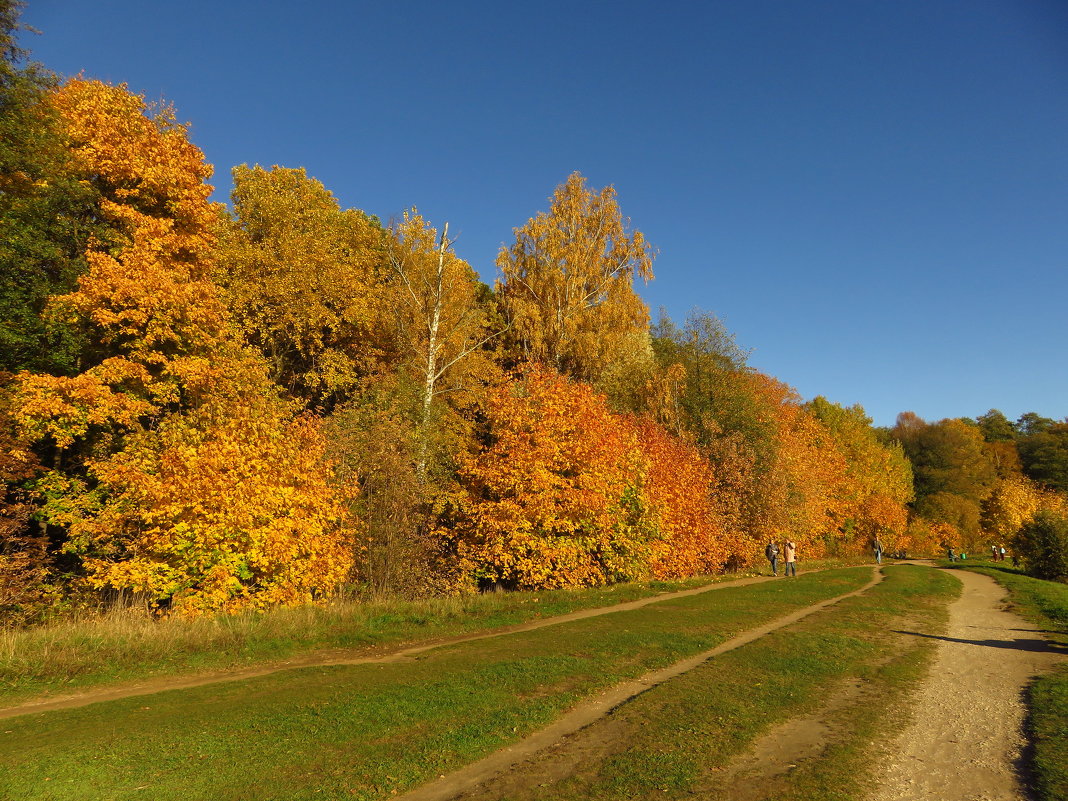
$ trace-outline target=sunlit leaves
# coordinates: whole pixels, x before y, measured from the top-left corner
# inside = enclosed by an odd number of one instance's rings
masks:
[[[90,500],[67,519],[70,532],[69,550],[82,554],[92,585],[127,588],[182,614],[308,602],[329,593],[347,577],[354,556],[343,510],[331,489],[319,422],[304,417],[288,422],[269,409],[269,399],[247,406],[202,407],[194,414],[167,418],[157,431],[139,433],[117,456],[89,464],[96,487]]]
[[[400,359],[396,366],[418,386],[419,401],[420,472],[425,472],[432,414],[437,397],[447,391],[453,406],[470,405],[472,398],[484,384],[499,379],[499,372],[484,347],[505,332],[487,302],[487,289],[479,280],[473,269],[453,252],[447,223],[440,234],[414,210],[404,214],[403,219],[390,230],[387,248],[392,279],[385,297],[391,312]]]
[[[545,587],[597,584],[642,576],[676,577],[715,572],[750,549],[750,539],[716,496],[731,480],[719,481],[709,461],[693,444],[667,432],[651,419],[614,414],[604,398],[586,386],[544,369],[533,369],[493,393],[487,404],[489,446],[470,457],[461,472],[464,491],[454,527],[441,535],[455,538],[457,551],[466,567],[478,580],[518,587]]]
[[[353,557],[351,527],[337,501],[318,421],[293,417],[268,380],[261,358],[243,348],[212,275],[217,210],[208,203],[210,169],[168,109],[153,109],[123,88],[76,79],[55,93],[55,104],[66,124],[76,169],[101,192],[99,213],[114,223],[116,242],[87,241],[87,270],[75,291],[53,300],[53,312],[83,329],[92,347],[82,355],[83,369],[72,377],[22,373],[15,391],[13,416],[25,437],[54,454],[53,469],[37,482],[41,519],[66,532],[65,550],[77,556],[89,586],[132,591],[157,608],[188,614],[250,606],[305,602],[333,590],[349,573]]]
[[[262,352],[270,366],[272,379],[309,407],[329,407],[349,397],[363,377],[378,371],[391,347],[385,321],[385,233],[375,220],[357,209],[342,209],[332,194],[301,169],[237,166],[233,171],[233,220],[223,224],[216,277],[226,290],[226,299],[248,342]]]
[[[540,213],[515,231],[516,241],[510,248],[502,250],[496,261],[501,272],[500,297],[516,345],[524,358],[545,362],[561,372],[583,380],[597,381],[603,372],[627,348],[633,334],[648,329],[648,310],[633,288],[635,278],[652,279],[652,253],[640,231],[631,231],[620,211],[612,186],[597,192],[587,188],[583,176],[574,172],[554,193],[548,213]]]
[[[880,537],[888,547],[892,544],[893,536],[903,534],[907,523],[907,504],[912,500],[913,488],[911,465],[897,442],[880,442],[861,406],[845,408],[818,396],[806,406],[830,431],[836,449],[844,460],[844,473],[838,488],[837,523],[841,529],[851,531],[864,546],[876,537]]]
[[[492,445],[469,460],[460,473],[470,495],[457,533],[459,552],[480,580],[518,587],[551,587],[600,584],[624,578],[635,578],[647,571],[649,542],[646,514],[638,492],[645,466],[636,435],[616,422],[603,399],[587,387],[545,370],[536,369],[495,391],[486,402]]]
[[[652,542],[651,563],[652,574],[659,578],[681,577],[719,572],[733,555],[747,552],[747,538],[719,510],[713,496],[717,483],[711,463],[693,444],[670,434],[650,419],[634,419],[630,424],[635,428],[645,464],[642,492],[654,517],[656,535]]]
[[[1019,474],[1000,481],[983,505],[984,524],[990,532],[1004,538],[1012,537],[1041,511],[1068,512],[1068,499],[1062,494],[1051,491]]]

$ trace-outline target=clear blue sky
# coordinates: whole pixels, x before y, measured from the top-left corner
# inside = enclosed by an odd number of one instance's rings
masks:
[[[432,221],[460,234],[456,250],[492,283],[496,253],[572,171],[581,171],[595,188],[614,183],[624,212],[659,250],[654,281],[640,290],[655,314],[661,305],[679,322],[693,306],[716,313],[752,352],[751,363],[811,396],[864,406],[877,424],[891,424],[899,411],[911,410],[928,419],[978,415],[995,406],[1013,419],[1028,410],[1059,419],[1068,415],[1068,6],[1064,0],[733,0],[729,2],[385,2],[205,0],[31,0],[22,18],[44,35],[22,37],[37,59],[64,76],[80,72],[173,102],[216,171],[217,198],[227,199],[230,167],[241,163],[305,167],[342,201],[388,220],[413,205]]]

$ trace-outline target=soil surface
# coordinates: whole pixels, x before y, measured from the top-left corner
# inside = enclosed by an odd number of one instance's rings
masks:
[[[715,780],[715,786],[702,788],[706,797],[734,801],[762,801],[786,790],[790,784],[791,772],[803,761],[823,758],[827,749],[836,739],[834,715],[838,710],[863,701],[872,694],[872,688],[856,679],[849,681],[830,694],[823,707],[808,715],[790,719],[774,727],[756,740],[748,751],[735,758]]]
[[[398,662],[409,659],[423,652],[447,645],[509,635],[592,617],[640,608],[647,605],[722,589],[774,580],[771,576],[758,576],[710,584],[686,590],[662,593],[633,601],[608,606],[582,610],[549,618],[535,620],[487,632],[439,639],[381,653],[383,648],[341,649],[323,650],[281,661],[243,669],[215,671],[191,675],[164,676],[144,681],[117,684],[88,689],[78,693],[40,697],[0,709],[0,719],[35,713],[80,707],[100,702],[222,682],[250,679],[286,670],[310,667]]]
[[[950,606],[950,619],[945,635],[938,637],[938,649],[929,676],[910,701],[915,712],[913,722],[888,744],[877,768],[883,779],[872,801],[1022,801],[1027,798],[1021,767],[1026,742],[1024,736],[1024,690],[1035,676],[1049,671],[1068,658],[1068,649],[1045,639],[1038,628],[1005,608],[1005,591],[990,577],[965,571],[953,572],[963,583],[963,595]],[[907,631],[901,633],[916,636],[930,636]]]

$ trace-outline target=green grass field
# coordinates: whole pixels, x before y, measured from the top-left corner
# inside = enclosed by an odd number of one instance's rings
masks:
[[[577,611],[616,604],[713,583],[726,583],[751,573],[673,581],[656,581],[580,589],[487,594],[416,601],[394,600],[334,603],[323,607],[310,606],[212,618],[155,620],[142,613],[127,612],[62,622],[24,630],[0,630],[0,705],[12,705],[23,699],[79,691],[96,686],[155,677],[246,668],[330,649],[372,653],[381,649],[487,631]],[[848,561],[826,560],[805,563],[808,570],[849,565]]]
[[[417,601],[391,601],[338,603],[322,607],[281,608],[267,612],[187,620],[155,620],[141,613],[119,613],[22,630],[0,631],[0,703],[11,705],[24,698],[68,692],[129,680],[249,667],[327,649],[344,649],[370,653],[377,649],[495,629],[575,611],[611,605],[710,583],[712,579],[706,577],[686,581],[634,583],[578,590],[488,594]]]
[[[445,646],[403,663],[300,669],[257,678],[14,718],[0,725],[0,797],[27,799],[240,799],[385,798],[463,765],[541,728],[575,703],[607,687],[707,649],[737,633],[792,611],[862,586],[871,575],[869,568],[852,568],[713,592],[500,638]],[[849,634],[846,640],[826,639],[838,654],[869,648]],[[734,694],[746,698],[752,687],[731,679]]]
[[[610,746],[584,762],[575,774],[558,782],[519,781],[505,794],[482,793],[477,798],[552,801],[598,799],[746,798],[749,783],[759,784],[762,799],[841,801],[864,798],[871,781],[870,765],[877,756],[872,746],[900,728],[909,706],[901,701],[923,676],[933,646],[930,640],[903,637],[891,630],[905,620],[918,631],[937,631],[944,624],[946,603],[959,595],[959,584],[946,574],[922,567],[889,567],[886,581],[868,592],[712,660],[677,679],[657,687],[630,702],[597,726],[616,732]],[[834,697],[840,700],[817,721],[823,732],[820,754],[800,761],[784,775],[754,775],[743,772],[731,779],[730,762],[777,724],[813,713]]]

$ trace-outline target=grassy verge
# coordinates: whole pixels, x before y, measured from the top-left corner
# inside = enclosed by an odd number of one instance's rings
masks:
[[[847,801],[867,797],[873,745],[903,723],[904,707],[894,702],[921,680],[933,648],[931,640],[904,637],[891,631],[905,619],[919,631],[937,631],[944,625],[946,603],[959,593],[959,584],[946,575],[930,569],[904,566],[887,570],[887,580],[869,592],[713,660],[687,674],[638,697],[595,726],[616,731],[607,737],[589,729],[583,736],[602,740],[576,772],[555,783],[544,779],[524,782],[520,777],[504,795],[480,794],[479,799],[549,800],[711,798]],[[780,751],[762,765],[735,770],[732,762],[778,723],[811,715],[836,695],[844,697],[812,723],[822,733],[816,752],[796,759],[785,772],[773,771],[786,756]]]
[[[422,600],[337,603],[322,607],[311,606],[190,620],[176,619],[155,620],[136,611],[62,622],[29,630],[0,632],[0,701],[11,703],[19,698],[68,691],[131,679],[238,668],[285,659],[294,655],[335,648],[371,651],[379,647],[436,639],[509,626],[534,619],[623,602],[709,583],[711,578],[686,581],[635,583],[573,591],[561,590],[537,593],[505,593]]]
[[[243,668],[327,649],[373,650],[485,631],[584,609],[610,605],[754,574],[738,574],[733,576],[701,577],[678,581],[658,581],[574,590],[490,594],[419,601],[352,602],[192,620],[155,620],[137,611],[73,620],[25,630],[0,630],[0,705],[11,705],[23,699],[70,692],[105,684],[163,676]],[[830,561],[805,565],[810,568],[839,566]]]
[[[248,680],[103,703],[71,710],[13,718],[0,724],[0,797],[43,799],[240,799],[385,798],[477,759],[546,725],[581,698],[708,648],[762,622],[862,586],[871,575],[868,568],[853,568],[723,590],[495,639],[455,644],[431,651],[410,662],[301,669]]]
[[[1028,693],[1029,723],[1033,744],[1032,772],[1036,795],[1042,801],[1057,801],[1068,798],[1068,666],[1035,681]],[[984,566],[968,566],[973,570],[993,577],[1008,590],[1014,610],[1046,629],[1056,641],[1068,644],[1068,585],[1032,578],[1015,569],[991,564]]]

